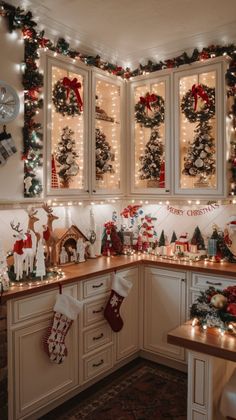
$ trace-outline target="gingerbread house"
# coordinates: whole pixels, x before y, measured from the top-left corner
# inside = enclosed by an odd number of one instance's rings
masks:
[[[77,245],[77,242],[79,238],[80,238],[84,239],[82,240],[88,242],[88,238],[74,225],[73,225],[69,228],[58,228],[54,229],[54,234],[57,239],[56,242],[56,259],[58,264],[60,264],[60,255],[63,247],[67,255],[67,261],[71,263],[75,261],[75,257],[74,257]]]

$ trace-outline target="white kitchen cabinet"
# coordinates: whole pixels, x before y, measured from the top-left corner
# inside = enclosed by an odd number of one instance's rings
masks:
[[[130,188],[131,194],[137,194],[154,195],[152,194],[166,195],[170,195],[170,177],[171,171],[170,152],[171,130],[171,84],[170,71],[166,70],[153,73],[148,76],[140,76],[131,81],[128,94],[130,104],[128,125],[130,130],[130,158],[129,162]]]
[[[124,152],[125,142],[125,85],[123,80],[113,75],[105,75],[104,71],[94,68],[92,71],[92,83],[91,98],[92,108],[90,124],[91,124],[91,174],[91,193],[96,196],[119,195],[124,194],[125,166],[126,153]]]
[[[86,384],[87,382],[96,378],[100,379],[104,376],[106,376],[108,371],[113,367],[114,361],[113,353],[114,339],[112,331],[109,325],[104,318],[104,310],[110,294],[111,276],[109,273],[82,281],[79,286],[84,299],[83,312],[80,322],[80,330],[81,340],[80,357],[81,373],[80,380],[81,384]]]
[[[9,418],[13,420],[30,417],[38,410],[62,396],[78,385],[78,355],[77,351],[78,345],[78,321],[74,321],[66,337],[66,344],[68,351],[68,355],[65,360],[61,365],[52,363],[44,350],[42,340],[48,327],[50,326],[53,315],[52,308],[55,302],[56,295],[59,291],[49,291],[21,299],[10,302],[9,317],[8,355],[9,363]],[[64,293],[77,297],[77,286],[64,287]]]
[[[120,195],[124,193],[125,168],[124,139],[124,108],[125,104],[124,81],[112,75],[105,75],[101,70],[89,67],[78,61],[59,56],[54,56],[50,51],[44,55],[44,70],[47,75],[45,79],[45,121],[46,155],[44,171],[45,175],[45,191],[48,196],[59,196],[89,198],[89,196]],[[78,113],[74,111],[77,105],[76,93],[80,95],[82,106]],[[61,103],[67,105],[66,111],[62,112],[60,107]],[[55,91],[58,96],[57,102],[60,106],[55,105]],[[72,107],[68,112],[68,106]],[[73,100],[75,104],[73,109]]]
[[[89,147],[89,125],[90,105],[89,92],[91,91],[90,87],[91,69],[87,66],[74,60],[61,56],[55,57],[51,52],[47,52],[43,57],[44,62],[45,82],[44,92],[45,100],[45,109],[44,116],[45,118],[44,141],[47,146],[45,149],[46,155],[44,162],[45,184],[45,193],[49,196],[89,196],[89,180],[90,160],[87,158],[90,152]],[[79,95],[82,102],[81,108],[78,106],[76,94]],[[54,98],[58,98],[56,105]],[[74,111],[78,108],[78,113]]]
[[[195,63],[190,66],[183,66],[173,71],[174,81],[173,106],[175,123],[174,128],[173,157],[174,164],[173,171],[174,195],[179,196],[194,196],[198,198],[211,196],[220,197],[224,197],[226,193],[226,148],[225,105],[226,101],[224,77],[226,70],[226,61],[223,57],[212,60],[207,60],[202,63]]]
[[[233,278],[229,278],[216,275],[210,275],[202,273],[192,273],[191,276],[191,281],[190,286],[188,291],[189,293],[189,304],[191,305],[199,296],[201,291],[204,291],[210,287],[214,287],[216,289],[222,290],[230,286],[234,286],[235,284],[235,279]]]
[[[174,328],[181,324],[185,321],[186,305],[186,273],[169,270],[164,270],[152,267],[145,267],[144,272],[144,342],[143,346],[145,351],[146,350],[163,357],[179,361],[185,361],[185,356],[184,349],[167,343],[167,333]]]
[[[120,313],[124,323],[123,327],[120,332],[116,333],[117,344],[116,348],[117,352],[117,362],[136,353],[139,351],[139,336],[140,314],[140,308],[139,301],[140,303],[139,286],[139,272],[138,268],[132,268],[124,271],[119,271],[118,274],[126,279],[131,282],[132,282],[133,286],[128,295],[123,301],[120,309]]]

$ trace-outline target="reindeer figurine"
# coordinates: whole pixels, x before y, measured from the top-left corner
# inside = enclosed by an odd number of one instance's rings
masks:
[[[25,257],[24,250],[24,236],[23,229],[20,230],[20,223],[15,224],[14,226],[14,222],[10,222],[10,225],[13,231],[17,232],[18,233],[13,235],[16,239],[16,240],[13,247],[14,265],[14,271],[16,275],[16,280],[19,281],[23,276],[23,265]]]
[[[26,236],[24,243],[25,263],[25,267],[26,275],[28,275],[28,273],[33,271],[34,259],[36,254],[37,246],[38,242],[40,238],[40,234],[39,233],[35,231],[34,224],[39,220],[36,216],[37,212],[33,207],[30,207],[27,211],[29,219],[28,222],[28,226]]]
[[[46,260],[49,265],[56,265],[57,261],[56,254],[56,243],[57,239],[54,233],[53,232],[52,225],[53,221],[58,219],[58,217],[54,215],[53,216],[53,211],[51,207],[48,206],[48,204],[44,203],[43,208],[47,214],[47,225],[43,225],[44,230],[43,233],[43,238],[46,245],[47,251],[47,253]]]

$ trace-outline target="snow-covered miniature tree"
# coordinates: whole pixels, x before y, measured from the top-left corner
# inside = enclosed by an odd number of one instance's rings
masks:
[[[106,138],[105,134],[98,128],[97,127],[95,131],[96,139],[96,180],[103,179],[103,175],[106,173],[114,173],[114,169],[111,163],[113,160],[114,162],[115,157],[114,153],[111,151],[111,147],[109,143]]]
[[[44,276],[46,275],[45,262],[44,248],[42,243],[42,239],[40,239],[38,243],[38,245],[36,255],[36,276],[41,278],[42,281]]]
[[[140,170],[140,180],[153,180],[160,181],[160,174],[161,166],[163,158],[163,143],[157,128],[156,128],[151,131],[151,135],[149,140],[145,146],[144,155],[140,156],[141,167]]]
[[[73,177],[77,175],[79,171],[79,165],[77,159],[79,156],[76,150],[76,143],[73,138],[74,132],[67,126],[63,128],[61,138],[57,145],[55,156],[55,160],[57,161],[59,167],[58,170],[58,175],[60,179],[60,187],[64,188],[68,188]]]
[[[189,143],[187,154],[184,159],[184,165],[183,174],[192,177],[197,177],[200,183],[207,183],[207,178],[215,173],[216,166],[215,151],[215,143],[214,139],[211,134],[212,128],[207,120],[199,123],[194,131],[195,135],[193,141]]]

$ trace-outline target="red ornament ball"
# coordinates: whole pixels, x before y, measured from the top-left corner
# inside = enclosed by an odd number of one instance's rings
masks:
[[[227,312],[234,316],[236,316],[236,303],[231,303],[227,306],[226,310]]]

